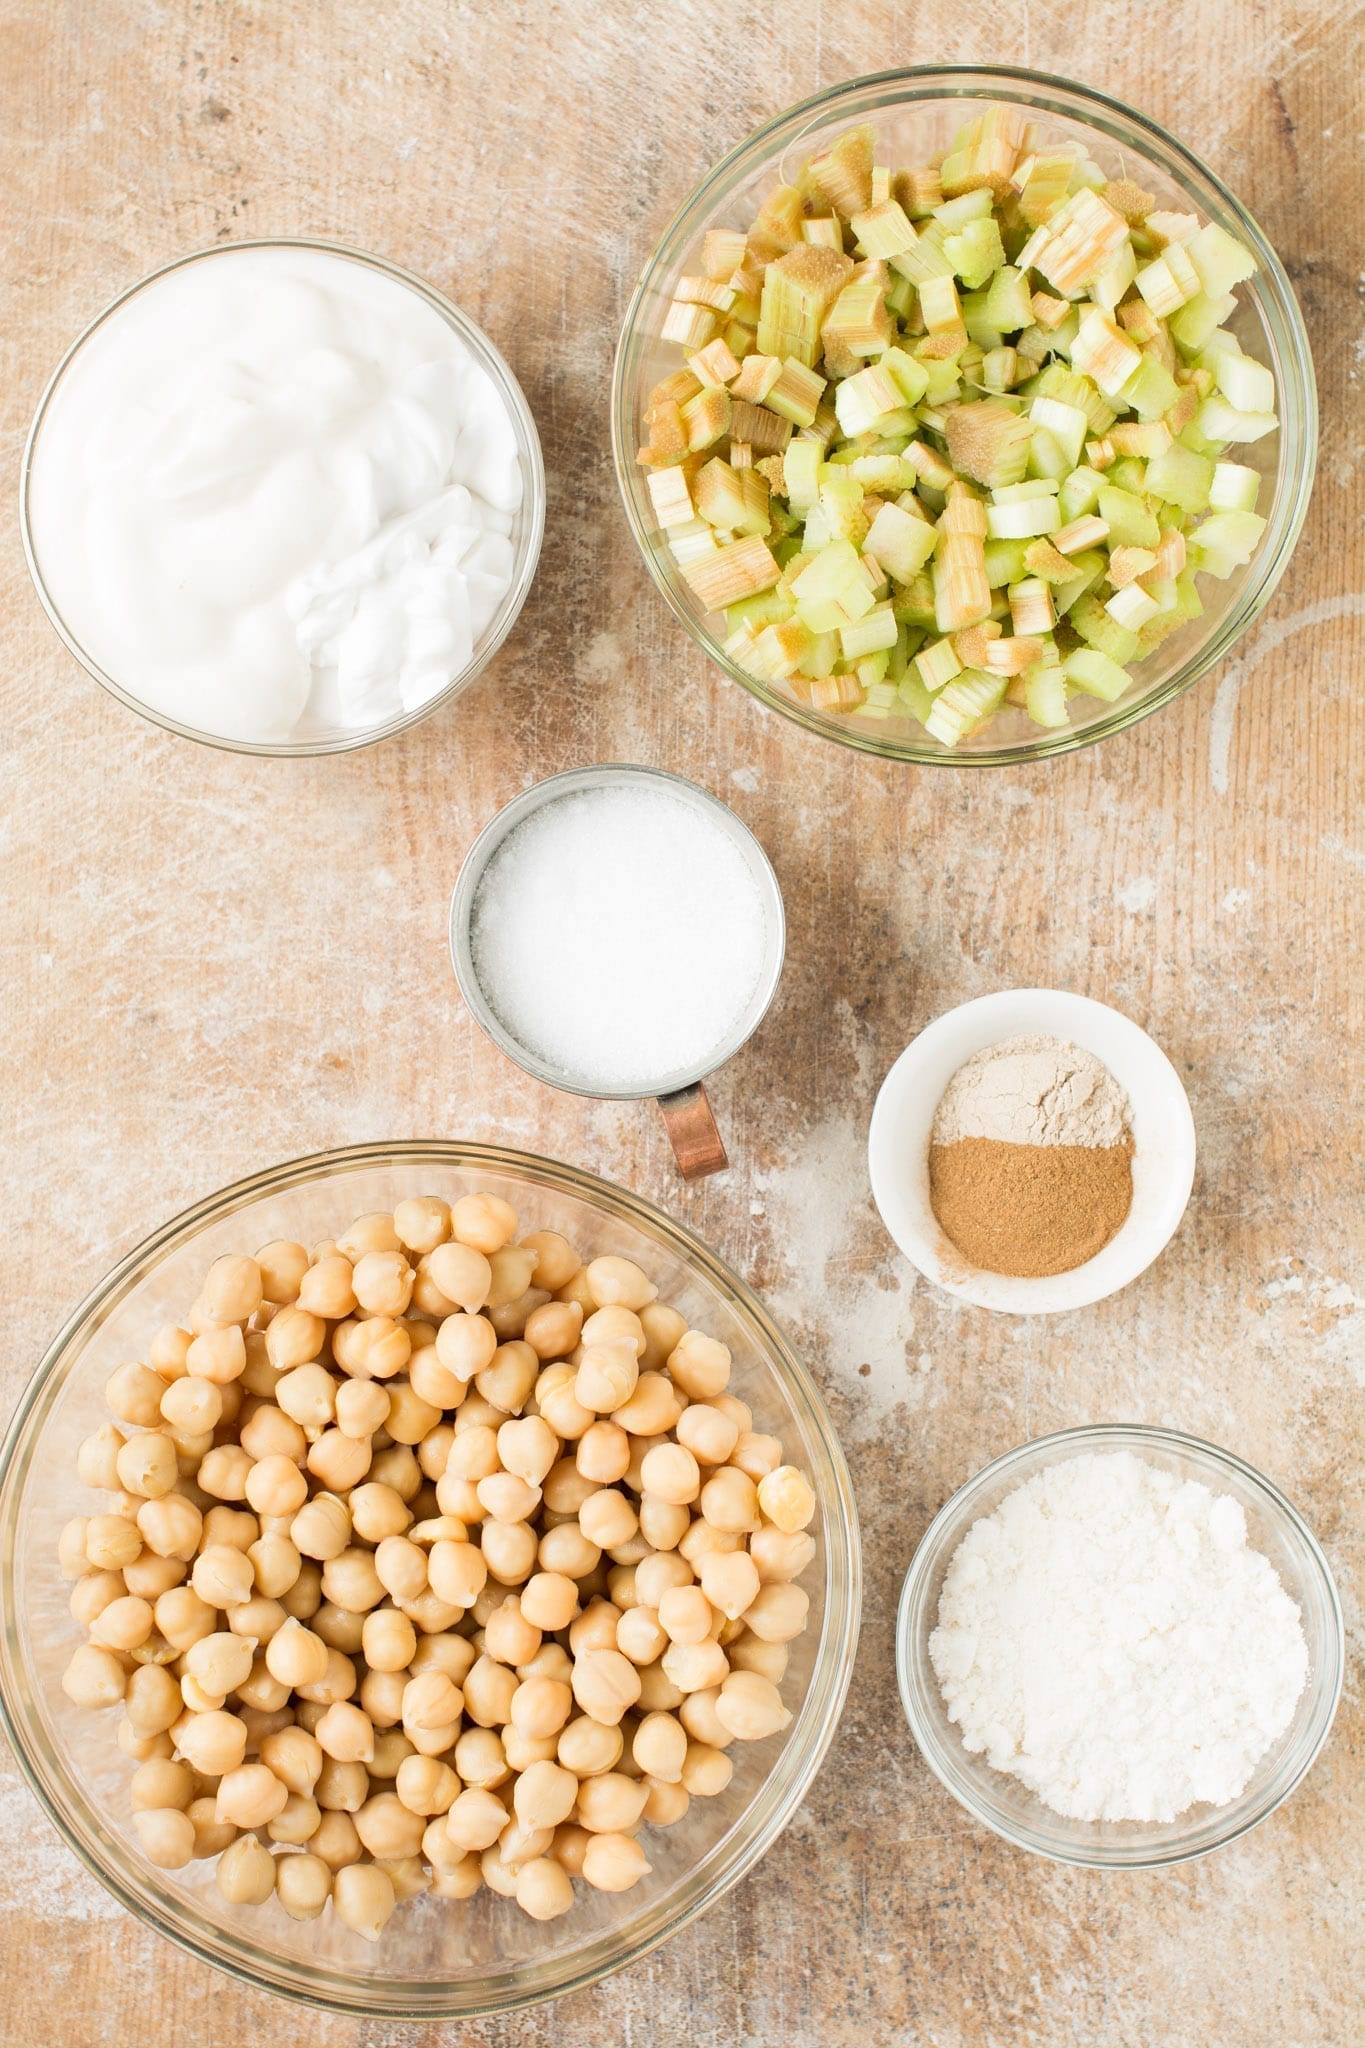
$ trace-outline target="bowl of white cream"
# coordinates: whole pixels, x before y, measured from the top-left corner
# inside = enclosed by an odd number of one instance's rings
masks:
[[[126,291],[93,322],[60,363],[38,407],[24,457],[20,509],[28,563],[41,600],[69,649],[118,699],[174,733],[247,753],[305,755],[350,750],[408,727],[469,685],[509,633],[534,576],[544,526],[544,471],[534,419],[510,369],[477,326],[432,287],[385,260],[319,241],[282,240],[224,245],[176,260]]]

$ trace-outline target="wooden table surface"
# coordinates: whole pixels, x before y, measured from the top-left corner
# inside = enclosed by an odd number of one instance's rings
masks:
[[[266,1162],[353,1140],[415,1135],[496,1139],[581,1163],[656,1199],[730,1258],[775,1308],[821,1379],[854,1467],[869,1583],[858,1668],[836,1746],[799,1817],[760,1867],[706,1918],[631,1972],[535,2014],[436,2029],[352,2023],[285,2007],[193,1962],[122,1913],[61,1846],[7,1760],[0,1775],[0,2041],[30,2048],[430,2048],[679,2044],[679,2048],[1343,2048],[1360,2024],[1360,1700],[1355,1674],[1325,1755],[1289,1806],[1214,1860],[1158,1874],[1100,1875],[1032,1861],[972,1824],[932,1779],[904,1727],[891,1672],[895,1592],[919,1533],[950,1490],[999,1451],[1057,1426],[1122,1418],[1174,1424],[1228,1445],[1276,1478],[1316,1526],[1357,1620],[1363,1306],[1358,1294],[1358,958],[1361,634],[1358,110],[1349,0],[1095,0],[1068,10],[1003,0],[764,5],[755,0],[385,0],[0,0],[0,398],[5,992],[4,1371],[8,1406],[65,1311],[120,1254],[182,1205]],[[694,181],[756,122],[819,86],[891,63],[1009,60],[1073,75],[1130,101],[1180,134],[1246,200],[1288,262],[1311,332],[1323,404],[1323,454],[1307,531],[1275,602],[1220,672],[1126,737],[1050,765],[978,774],[896,769],[806,737],[726,685],[674,625],[636,558],[610,471],[606,411],[610,359],[627,293],[661,226]],[[463,702],[394,742],[348,758],[289,763],[239,759],[166,738],[103,695],[64,653],[30,590],[11,508],[22,439],[45,378],[70,339],[116,291],[183,250],[272,231],[315,233],[373,249],[433,279],[485,326],[524,383],[546,447],[550,510],[539,578],[511,642]],[[787,970],[775,1011],[714,1087],[735,1168],[689,1191],[646,1108],[585,1104],[524,1079],[481,1039],[451,983],[444,907],[465,846],[496,807],[536,777],[605,757],[678,768],[729,800],[771,850],[791,915]],[[1187,1220],[1159,1264],[1115,1300],[1050,1322],[996,1318],[938,1297],[893,1253],[870,1206],[863,1145],[875,1086],[912,1033],[949,1005],[1008,984],[1056,984],[1108,1000],[1155,1033],[1189,1086],[1200,1162]]]

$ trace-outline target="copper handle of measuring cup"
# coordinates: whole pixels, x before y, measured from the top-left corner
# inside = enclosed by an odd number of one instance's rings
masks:
[[[696,1083],[656,1098],[681,1174],[685,1180],[693,1181],[725,1169],[729,1163],[725,1147],[702,1082]]]

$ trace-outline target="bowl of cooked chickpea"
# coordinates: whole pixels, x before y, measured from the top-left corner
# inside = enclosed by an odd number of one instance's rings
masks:
[[[268,1990],[349,2013],[433,2020],[510,2009],[581,1986],[644,1954],[718,1899],[767,1850],[799,1804],[832,1741],[852,1669],[860,1602],[859,1538],[848,1473],[817,1388],[757,1299],[709,1249],[646,1202],[570,1167],[487,1146],[411,1143],[353,1148],[279,1166],[201,1202],[130,1253],[74,1313],[33,1376],[0,1453],[0,1712],[30,1786],[73,1850],[124,1905],[191,1952]]]

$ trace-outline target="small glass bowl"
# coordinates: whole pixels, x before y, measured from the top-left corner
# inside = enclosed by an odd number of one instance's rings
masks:
[[[973,1817],[1015,1845],[1061,1862],[1100,1869],[1155,1867],[1197,1858],[1242,1836],[1270,1815],[1300,1784],[1326,1740],[1340,1695],[1344,1668],[1344,1634],[1340,1604],[1327,1560],[1305,1520],[1270,1482],[1234,1454],[1178,1431],[1134,1424],[1074,1428],[1032,1441],[996,1459],[959,1489],[935,1516],[918,1546],[903,1585],[897,1618],[896,1665],[901,1698],[913,1735],[935,1776]],[[928,1651],[946,1571],[967,1530],[1028,1478],[1070,1456],[1127,1451],[1180,1477],[1234,1496],[1246,1514],[1249,1543],[1267,1557],[1300,1610],[1309,1658],[1309,1676],[1288,1730],[1260,1761],[1241,1796],[1223,1807],[1199,1805],[1169,1823],[1079,1821],[1054,1812],[1019,1781],[966,1750],[959,1729],[948,1717]]]
[[[850,1477],[820,1393],[765,1310],[739,1277],[697,1239],[644,1200],[569,1166],[489,1145],[409,1142],[356,1147],[281,1164],[217,1193],[175,1218],[120,1262],[70,1318],[33,1375],[0,1451],[0,1717],[31,1788],[68,1845],[121,1903],[194,1955],[264,1990],[353,2015],[437,2021],[521,2007],[589,1984],[647,1953],[719,1899],[765,1852],[798,1808],[832,1741],[852,1671],[860,1611],[860,1545]],[[61,1673],[83,1633],[71,1619],[56,1547],[62,1525],[93,1502],[76,1475],[77,1445],[108,1417],[103,1386],[116,1364],[143,1355],[150,1333],[186,1310],[211,1259],[283,1236],[314,1243],[409,1194],[428,1191],[451,1201],[474,1190],[500,1194],[518,1208],[524,1227],[559,1230],[577,1244],[635,1258],[683,1313],[732,1348],[732,1387],[810,1476],[817,1498],[817,1558],[802,1581],[811,1599],[808,1630],[794,1642],[782,1692],[793,1718],[778,1737],[733,1748],[734,1778],[720,1796],[695,1800],[681,1823],[644,1834],[653,1872],[624,1895],[579,1889],[571,1913],[542,1925],[486,1890],[467,1903],[424,1897],[403,1905],[375,1945],[342,1927],[334,1914],[299,1925],[278,1906],[231,1907],[217,1890],[209,1860],[169,1873],[147,1863],[132,1831],[127,1789],[133,1765],[115,1744],[115,1717],[77,1710],[61,1691]]]
[[[1205,165],[1151,119],[1092,89],[1044,74],[1004,66],[934,66],[882,72],[831,87],[773,119],[730,152],[684,202],[641,276],[626,313],[615,364],[612,400],[613,452],[627,517],[651,575],[682,624],[713,661],[760,702],[811,732],[878,757],[939,766],[1010,766],[1075,750],[1130,726],[1174,699],[1225,657],[1267,603],[1283,573],[1307,512],[1317,451],[1317,400],[1311,356],[1303,321],[1286,272],[1256,221]],[[1275,434],[1234,452],[1266,476],[1258,510],[1269,522],[1251,561],[1226,580],[1199,578],[1205,614],[1177,630],[1141,663],[1134,689],[1115,705],[1080,696],[1071,699],[1071,727],[1046,732],[1009,706],[954,751],[941,748],[908,716],[882,720],[826,714],[747,674],[723,651],[723,618],[702,611],[662,541],[637,455],[649,389],[681,365],[680,351],[658,338],[678,275],[698,270],[701,239],[712,226],[748,227],[769,188],[793,174],[800,161],[850,125],[872,122],[884,162],[913,164],[946,147],[959,125],[1002,100],[1026,109],[1051,138],[1083,140],[1110,176],[1134,178],[1168,207],[1219,223],[1256,253],[1260,272],[1238,290],[1238,308],[1230,323],[1245,351],[1270,364],[1275,374],[1280,428]]]
[[[536,425],[521,387],[497,348],[467,315],[422,278],[387,260],[343,245],[305,237],[273,237],[210,246],[165,264],[119,294],[80,335],[57,366],[39,402],[24,451],[20,488],[20,523],[26,559],[37,594],[63,642],[90,675],[123,704],[166,731],[229,752],[276,757],[310,757],[358,750],[414,726],[462,693],[500,649],[522,609],[537,568],[544,530],[546,491],[543,458]],[[416,292],[451,327],[493,383],[513,425],[524,489],[512,526],[513,568],[510,582],[466,667],[433,697],[377,725],[356,729],[339,726],[298,739],[264,743],[233,738],[185,725],[139,698],[129,685],[107,673],[71,630],[47,585],[33,531],[31,501],[44,421],[62,380],[90,338],[132,298],[168,274],[191,264],[228,258],[239,251],[264,249],[305,249],[351,261],[386,276]]]

